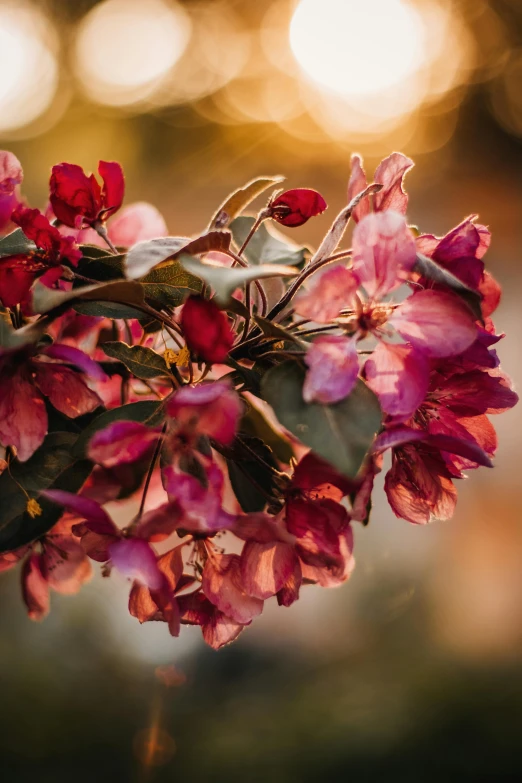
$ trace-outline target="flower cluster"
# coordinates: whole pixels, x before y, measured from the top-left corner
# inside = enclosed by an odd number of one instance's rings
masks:
[[[100,161],[98,178],[67,162],[53,167],[45,211],[27,206],[21,192],[22,166],[12,153],[0,152],[0,440],[0,571],[22,563],[23,596],[30,618],[40,619],[48,613],[50,589],[73,594],[91,577],[92,561],[101,564],[103,576],[130,580],[129,612],[141,622],[162,620],[175,637],[183,625],[200,625],[205,641],[215,649],[235,639],[271,598],[288,608],[308,584],[333,587],[346,581],[353,570],[354,525],[369,522],[374,480],[388,451],[392,458],[383,486],[394,515],[417,525],[453,516],[459,479],[480,466],[491,467],[498,441],[489,416],[510,409],[518,400],[508,377],[500,370],[492,315],[500,302],[500,288],[483,264],[491,233],[471,215],[440,239],[408,224],[408,197],[402,182],[414,163],[398,152],[383,160],[369,184],[359,156],[353,156],[347,205],[339,212],[314,254],[280,233],[272,224],[292,229],[325,212],[327,204],[318,192],[306,188],[278,191],[279,178],[255,179],[225,199],[204,232],[195,237],[169,236],[165,222],[154,206],[141,202],[123,207],[125,177],[118,163]],[[243,213],[255,199],[270,190],[266,205],[253,217]],[[342,240],[350,222],[354,223],[350,247]]]

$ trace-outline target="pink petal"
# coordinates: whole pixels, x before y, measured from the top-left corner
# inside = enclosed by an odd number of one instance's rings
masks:
[[[121,165],[116,162],[99,161],[98,172],[103,181],[103,186],[101,195],[104,212],[103,219],[106,219],[120,208],[123,200],[125,187],[123,171]]]
[[[164,585],[164,577],[158,567],[156,557],[150,546],[143,539],[126,538],[113,543],[109,548],[110,558],[115,568],[126,578],[137,581],[153,590],[158,590]]]
[[[168,230],[164,218],[154,206],[146,202],[137,202],[123,208],[119,214],[111,220],[107,227],[109,236],[114,245],[118,247],[130,247],[136,243],[168,235]]]
[[[353,234],[353,271],[372,299],[377,300],[399,286],[403,280],[405,274],[413,268],[416,258],[416,250],[415,241],[404,217],[396,212],[386,211],[367,215],[356,227]]]
[[[0,359],[0,442],[5,446],[11,445],[16,448],[18,458],[22,461],[28,460],[43,441],[47,432],[47,414],[44,401],[38,390],[31,382],[27,373],[22,366],[17,370],[9,360],[4,360],[3,366]]]
[[[116,421],[96,433],[90,440],[87,451],[89,459],[102,465],[108,469],[118,465],[131,463],[140,459],[150,452],[153,443],[157,441],[160,434],[158,429],[151,428],[139,422],[127,421]]]
[[[429,383],[429,364],[424,355],[410,346],[391,344],[380,341],[375,350],[366,362],[364,367],[367,384],[377,395],[382,408],[387,414],[399,417],[410,417],[425,398]]]
[[[117,528],[107,513],[96,501],[71,493],[61,490],[51,490],[41,492],[44,496],[56,503],[63,506],[66,510],[89,522],[97,523],[100,526],[99,531],[108,534],[119,534],[118,528]]]
[[[339,566],[342,561],[340,549],[340,535],[348,529],[349,519],[345,508],[333,500],[308,500],[296,498],[288,501],[286,508],[286,524],[289,532],[296,536],[296,550],[302,561],[314,566]]]
[[[33,620],[42,620],[49,613],[50,605],[49,585],[43,570],[42,555],[31,554],[24,563],[22,570],[22,593],[24,602],[27,608],[29,618]]]
[[[191,425],[200,433],[216,439],[220,442],[226,444],[232,441],[236,433],[238,422],[243,410],[243,406],[239,397],[226,381],[216,381],[192,386],[185,386],[176,391],[169,400],[167,411],[168,415],[176,420],[179,427]]]
[[[76,594],[85,582],[89,581],[92,576],[92,567],[82,546],[72,536],[56,535],[51,531],[45,538],[43,557],[48,584],[54,590],[62,594]]]
[[[374,206],[376,211],[393,210],[401,214],[406,214],[408,203],[408,197],[403,188],[403,180],[405,175],[414,165],[413,161],[401,153],[394,152],[380,163],[375,172],[374,181],[383,185],[382,190],[374,195]]]
[[[264,600],[278,593],[293,575],[297,558],[294,549],[291,545],[280,542],[258,543],[254,541],[249,541],[244,546],[241,556],[241,575],[243,588],[248,595]]]
[[[477,330],[471,313],[467,306],[455,294],[434,290],[422,290],[408,297],[394,312],[389,321],[403,337],[427,356],[444,357],[460,354],[474,342],[477,336]]]
[[[23,173],[21,164],[17,157],[12,152],[3,150],[0,153],[0,194],[9,196],[14,193],[15,187],[21,183],[23,179]]]
[[[277,601],[279,605],[287,607],[291,605],[298,600],[302,581],[302,566],[298,557],[295,557],[292,571],[283,585],[277,593]]]
[[[205,642],[214,649],[218,649],[235,640],[243,629],[244,625],[236,622],[222,613],[199,591],[185,596],[181,596],[178,600],[181,613],[181,622],[188,624],[201,625]]]
[[[348,203],[359,193],[363,191],[367,186],[367,178],[362,165],[362,160],[359,155],[355,154],[351,158],[351,172],[348,187]],[[352,219],[357,223],[370,212],[370,202],[368,197],[365,197],[355,208],[352,212]]]
[[[342,309],[352,306],[353,296],[359,286],[359,281],[352,271],[341,264],[328,267],[326,271],[315,273],[311,278],[309,289],[298,294],[294,301],[294,308],[296,313],[312,321],[320,323],[327,323],[337,317]]]
[[[214,551],[209,557],[204,567],[202,581],[202,588],[205,595],[221,612],[234,621],[241,624],[249,624],[253,618],[261,613],[263,608],[263,600],[247,595],[243,588],[241,576],[240,559],[238,555],[220,554]]]
[[[94,410],[103,403],[95,392],[88,388],[81,376],[71,369],[61,365],[40,361],[34,363],[35,375],[35,381],[42,392],[50,401],[55,408],[70,418],[74,418]]]
[[[74,365],[87,375],[94,379],[102,382],[108,380],[108,376],[104,372],[99,363],[90,358],[84,351],[66,344],[53,343],[42,351],[47,356],[53,359],[62,360]]]
[[[345,398],[352,390],[358,377],[359,365],[355,339],[337,335],[318,336],[306,353],[305,359],[308,369],[303,387],[303,398],[307,403],[314,402],[325,404],[332,404]]]
[[[177,501],[165,503],[153,509],[142,516],[134,531],[135,536],[153,542],[161,541],[169,537],[176,529],[182,525],[183,519],[183,513],[181,507]]]

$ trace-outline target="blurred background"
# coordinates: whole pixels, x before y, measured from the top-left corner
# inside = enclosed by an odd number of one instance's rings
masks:
[[[126,613],[127,583],[96,578],[75,598],[53,595],[51,616],[38,626],[26,619],[19,592],[19,572],[0,576],[0,778],[7,783],[38,779],[39,783],[169,781],[310,783],[323,780],[390,781],[519,781],[522,777],[522,494],[520,452],[521,406],[495,420],[501,442],[495,468],[459,483],[459,502],[454,520],[421,528],[396,519],[384,503],[381,482],[370,527],[356,530],[357,567],[349,583],[337,590],[305,589],[301,600],[288,610],[267,603],[262,617],[234,644],[217,653],[205,649],[198,629],[187,629],[174,641],[160,623],[142,627]],[[520,0],[233,0],[171,2],[167,0],[0,0],[0,146],[14,151],[25,167],[24,195],[33,206],[45,207],[50,166],[65,159],[95,171],[99,158],[122,162],[127,176],[127,202],[149,200],[161,210],[172,234],[188,235],[203,228],[225,194],[258,174],[286,174],[289,186],[314,186],[326,196],[330,210],[291,235],[299,241],[316,242],[345,202],[350,152],[363,153],[370,178],[379,159],[398,149],[417,161],[407,180],[411,220],[424,231],[441,234],[475,211],[494,233],[486,262],[505,290],[495,321],[508,335],[499,348],[505,369],[522,385],[520,294],[522,283],[522,7]]]

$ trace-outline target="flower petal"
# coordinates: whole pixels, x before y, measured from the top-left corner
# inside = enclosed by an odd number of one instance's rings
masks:
[[[359,365],[355,339],[337,335],[327,335],[316,338],[304,357],[308,368],[303,386],[303,399],[308,403],[315,402],[325,404],[330,404],[338,402],[348,396],[356,382],[359,370]]]
[[[294,301],[294,309],[297,314],[312,321],[320,323],[327,323],[337,317],[342,309],[352,305],[353,297],[359,286],[359,281],[352,271],[340,264],[329,267],[324,271],[312,275],[310,287],[305,291],[300,292]]]
[[[86,385],[81,376],[70,368],[61,365],[40,361],[34,363],[35,375],[35,382],[43,393],[50,401],[55,408],[70,418],[74,418],[94,410],[102,404],[100,397]]]
[[[408,197],[403,188],[403,180],[405,175],[414,165],[413,161],[401,153],[394,152],[380,163],[375,172],[374,181],[383,185],[382,190],[374,195],[374,207],[376,212],[386,210],[393,210],[401,214],[406,214],[408,203]]]
[[[149,453],[153,443],[157,441],[160,434],[158,429],[148,427],[140,422],[128,421],[116,421],[95,433],[89,442],[87,452],[89,459],[102,465],[108,469],[118,465],[131,463],[140,459]]]
[[[428,361],[423,354],[411,346],[391,344],[380,341],[376,348],[365,364],[364,368],[367,384],[377,395],[382,408],[385,412],[392,416],[409,418],[421,404],[427,393],[429,382],[429,366]]]
[[[254,541],[249,541],[244,545],[241,555],[241,575],[243,588],[248,595],[264,600],[279,592],[293,575],[297,558],[292,545],[281,542],[258,543]]]
[[[42,443],[47,432],[48,423],[44,400],[38,390],[31,382],[23,366],[16,369],[8,359],[1,365],[0,374],[0,442],[5,446],[11,445],[16,448],[18,458],[22,461],[27,461]]]
[[[261,613],[263,608],[263,600],[247,595],[242,584],[240,562],[239,556],[231,554],[221,554],[213,551],[208,558],[203,571],[202,582],[202,588],[205,595],[220,611],[237,623],[246,624],[250,623],[253,618]]]
[[[109,550],[110,558],[115,568],[126,578],[137,581],[152,590],[159,590],[164,584],[164,576],[159,569],[155,554],[147,542],[141,539],[129,538],[123,538],[110,545]]]
[[[22,569],[22,593],[24,602],[27,608],[29,618],[33,620],[42,620],[49,613],[50,605],[50,596],[49,585],[44,572],[43,564],[41,555],[31,554],[24,563]]]

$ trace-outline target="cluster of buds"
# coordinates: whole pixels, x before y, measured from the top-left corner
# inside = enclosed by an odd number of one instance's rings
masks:
[[[500,287],[483,264],[491,233],[471,215],[441,238],[421,233],[407,222],[408,200],[402,181],[414,162],[397,152],[382,161],[369,185],[359,156],[353,156],[347,206],[338,214],[315,252],[300,247],[272,226],[298,227],[327,210],[323,196],[311,189],[274,190],[281,178],[260,177],[227,197],[204,232],[195,237],[169,236],[164,219],[153,206],[142,202],[123,207],[124,179],[120,164],[101,161],[98,170],[102,183],[75,164],[60,163],[51,172],[49,202],[42,212],[27,205],[21,193],[22,167],[13,154],[1,151],[0,334],[0,496],[0,571],[22,564],[23,597],[31,619],[42,619],[48,613],[50,589],[73,594],[91,577],[93,560],[105,575],[130,580],[129,612],[141,622],[162,620],[175,637],[183,625],[200,625],[205,642],[216,649],[234,640],[271,599],[288,608],[308,585],[336,587],[348,579],[353,569],[354,526],[369,523],[374,480],[383,467],[383,454],[392,453],[383,488],[395,516],[417,525],[453,516],[459,479],[480,466],[491,467],[498,443],[489,416],[509,409],[518,401],[509,379],[500,369],[492,315],[500,302]],[[243,214],[255,198],[270,189],[272,193],[256,217]],[[349,248],[342,245],[350,221],[354,226]]]

